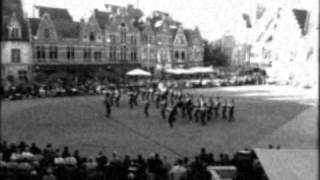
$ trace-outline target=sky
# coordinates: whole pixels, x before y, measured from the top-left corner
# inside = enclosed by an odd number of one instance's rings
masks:
[[[241,16],[245,12],[253,12],[257,2],[261,2],[264,0],[23,0],[24,7],[29,17],[34,15],[33,6],[37,5],[62,8],[67,8],[72,16],[77,22],[81,18],[87,19],[92,13],[94,9],[105,10],[104,4],[109,4],[125,6],[131,4],[137,7],[137,6],[143,11],[145,15],[150,15],[152,11],[157,10],[167,12],[176,20],[180,21],[185,28],[193,28],[198,27],[203,37],[209,41],[213,41],[222,37],[222,35],[226,33],[234,35],[237,41],[241,42],[245,42],[246,30],[245,23]],[[303,0],[286,0],[286,2],[291,1],[299,2]],[[269,0],[268,3],[275,2],[280,0]],[[317,0],[306,0],[312,2]]]

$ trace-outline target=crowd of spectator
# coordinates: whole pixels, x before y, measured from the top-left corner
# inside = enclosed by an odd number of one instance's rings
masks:
[[[155,153],[146,158],[140,154],[135,157],[130,157],[129,155],[121,156],[114,151],[110,157],[101,152],[94,158],[89,158],[80,154],[79,150],[72,151],[66,146],[62,150],[55,148],[50,144],[46,144],[45,148],[41,148],[34,143],[29,145],[24,142],[17,144],[9,144],[5,141],[1,143],[0,150],[1,159],[0,164],[0,179],[7,180],[103,180],[208,180],[212,179],[212,175],[208,169],[209,166],[233,166],[237,168],[237,175],[235,179],[240,180],[258,180],[264,178],[262,168],[257,160],[254,151],[247,149],[237,152],[232,158],[227,154],[221,153],[217,159],[213,153],[208,153],[205,148],[201,148],[201,152],[192,159],[185,157],[179,158],[173,163],[165,156],[161,156]]]

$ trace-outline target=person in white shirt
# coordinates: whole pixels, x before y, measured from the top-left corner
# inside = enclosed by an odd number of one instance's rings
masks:
[[[187,168],[182,165],[182,160],[179,159],[177,162],[177,164],[173,166],[169,172],[169,176],[170,180],[177,180],[186,179],[187,177]]]

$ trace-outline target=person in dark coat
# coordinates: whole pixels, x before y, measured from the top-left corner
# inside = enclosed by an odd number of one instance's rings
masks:
[[[219,112],[221,104],[220,99],[218,96],[214,101],[214,106],[215,116],[216,118],[219,117]]]
[[[129,97],[129,105],[130,109],[132,109],[134,105],[134,92],[131,90],[130,89],[128,93]]]
[[[172,109],[171,108],[168,120],[170,128],[173,128],[173,125],[176,119],[177,110],[177,106],[175,104]]]
[[[168,100],[164,99],[162,100],[161,101],[161,111],[160,109],[161,117],[164,119],[166,119],[166,113],[167,105],[167,101]]]
[[[106,94],[105,96],[104,103],[106,111],[106,115],[104,116],[109,117],[110,117],[111,111],[111,107],[109,94]]]
[[[187,113],[189,121],[192,121],[192,114],[194,107],[192,99],[189,97],[187,101],[187,106],[186,104],[187,108],[185,109],[187,109]]]
[[[198,101],[198,103],[194,105],[194,114],[195,122],[198,122],[200,118],[200,104]]]
[[[214,102],[211,96],[209,99],[209,100],[206,113],[207,113],[207,121],[210,121],[212,118],[212,112],[214,108]]]
[[[121,94],[120,89],[116,89],[114,92],[115,98],[115,103],[118,108],[120,106],[120,102]]]
[[[144,109],[144,113],[146,117],[149,117],[149,107],[150,103],[149,99],[146,99]]]
[[[225,119],[228,117],[226,116],[227,110],[227,100],[224,100],[223,104],[222,105],[222,118]]]
[[[228,103],[229,113],[229,121],[233,121],[234,119],[234,102],[233,98],[229,104]]]

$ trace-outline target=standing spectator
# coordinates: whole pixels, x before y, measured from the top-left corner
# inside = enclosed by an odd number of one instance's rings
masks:
[[[65,158],[70,157],[71,156],[69,152],[69,148],[66,146],[65,145],[63,152],[62,153],[62,157]]]
[[[182,160],[178,159],[176,165],[175,165],[170,169],[169,174],[170,180],[179,180],[186,179],[187,177],[187,171],[186,167],[183,166]]]
[[[57,180],[57,178],[53,173],[52,169],[50,167],[47,171],[47,174],[43,176],[42,180]]]

